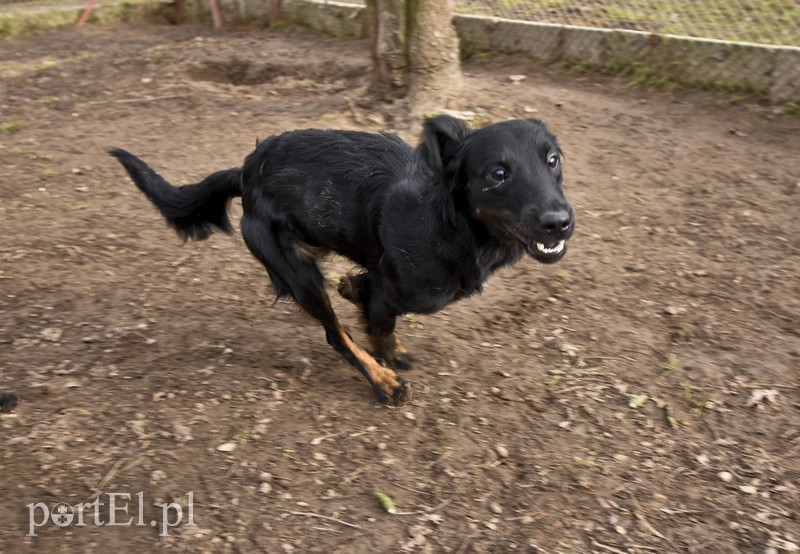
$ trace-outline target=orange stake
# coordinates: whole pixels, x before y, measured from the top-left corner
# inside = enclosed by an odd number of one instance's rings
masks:
[[[80,16],[76,24],[77,27],[80,27],[85,24],[88,20],[96,4],[96,0],[88,0],[87,4]]]
[[[222,17],[219,9],[218,0],[210,0],[210,4],[214,26],[218,28],[222,26]]]

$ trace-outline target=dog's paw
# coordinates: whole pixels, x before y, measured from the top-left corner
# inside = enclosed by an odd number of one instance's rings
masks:
[[[0,413],[7,413],[12,411],[18,405],[19,399],[16,394],[12,393],[0,392]]]
[[[415,357],[414,355],[406,351],[395,351],[391,353],[384,353],[385,358],[379,358],[385,360],[385,365],[394,369],[405,370],[409,370],[412,368]]]
[[[393,391],[391,405],[398,407],[408,404],[412,398],[412,389],[410,384],[398,376],[397,378],[398,382],[398,386]]]
[[[400,377],[396,376],[392,385],[386,384],[382,386],[374,386],[373,389],[377,398],[381,403],[390,405],[395,407],[399,407],[408,404],[412,398],[412,389],[411,384],[407,382]]]

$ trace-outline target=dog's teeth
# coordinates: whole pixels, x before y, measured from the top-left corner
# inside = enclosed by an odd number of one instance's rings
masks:
[[[535,243],[536,248],[540,251],[547,254],[553,254],[561,252],[563,249],[566,242],[562,240],[557,243],[554,247],[550,248],[546,247],[544,244],[539,242]]]

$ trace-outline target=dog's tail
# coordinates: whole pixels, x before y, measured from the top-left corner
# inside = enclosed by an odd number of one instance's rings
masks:
[[[227,213],[228,200],[242,195],[241,182],[241,170],[237,168],[214,172],[199,183],[176,187],[167,182],[141,159],[122,149],[112,149],[108,152],[123,165],[136,185],[157,208],[182,239],[205,240],[216,228],[231,235],[234,231]]]

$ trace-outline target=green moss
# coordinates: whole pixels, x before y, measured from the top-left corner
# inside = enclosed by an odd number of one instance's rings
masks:
[[[14,122],[9,122],[0,124],[0,133],[7,134],[14,134],[21,131],[22,127],[20,123]]]
[[[73,7],[49,6],[45,5],[29,6],[23,4],[15,5],[10,8],[5,8],[0,15],[0,38],[16,35],[62,26],[74,25],[84,6]],[[121,21],[129,21],[136,18],[143,19],[161,18],[165,17],[164,8],[170,5],[164,0],[137,0],[117,2],[112,1],[99,5],[92,15],[88,23],[103,23]]]
[[[269,25],[268,30],[271,31],[278,31],[290,28],[293,25],[287,21],[278,21]]]

